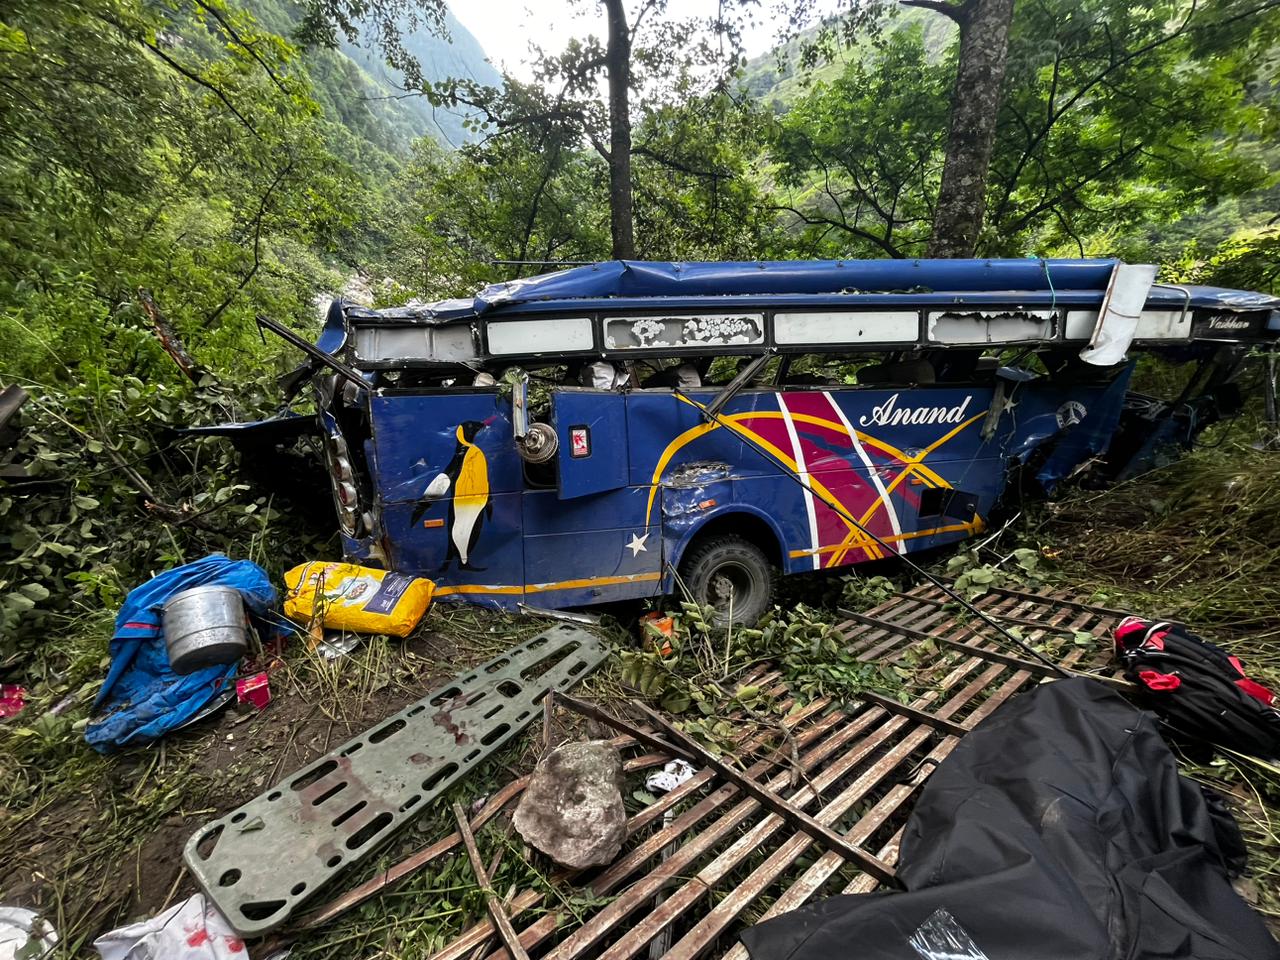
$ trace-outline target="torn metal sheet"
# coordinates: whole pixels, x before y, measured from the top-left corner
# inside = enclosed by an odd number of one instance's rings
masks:
[[[198,831],[187,844],[183,857],[199,884],[240,935],[257,936],[283,923],[295,909],[347,867],[364,859],[388,837],[485,758],[521,732],[538,713],[539,702],[549,691],[569,688],[605,660],[607,648],[593,633],[562,623],[447,684]]]
[[[875,890],[881,882],[861,864],[896,861],[901,828],[917,790],[967,731],[1015,694],[1040,682],[1051,670],[993,646],[977,622],[958,623],[948,597],[935,587],[923,585],[837,626],[850,652],[859,659],[899,667],[907,674],[903,704],[892,709],[872,700],[837,703],[825,697],[799,707],[769,664],[741,679],[777,702],[786,737],[741,715],[732,719],[740,733],[733,755],[741,774],[780,799],[785,817],[706,767],[630,817],[627,840],[617,860],[604,869],[554,874],[563,895],[585,885],[601,905],[586,911],[565,909],[566,899],[533,887],[516,891],[505,904],[523,950],[536,960],[617,960],[643,956],[683,960],[714,956],[747,960],[736,936],[741,929],[826,895]],[[1109,661],[1111,647],[1105,635],[1123,614],[1073,597],[994,589],[976,603],[992,619],[1019,625],[1029,642],[1064,648],[1063,665],[1094,670]],[[474,924],[441,949],[432,960],[506,960],[506,950],[492,945],[493,925],[487,920]],[[798,825],[797,811],[840,836],[843,843],[831,846]],[[846,843],[862,852],[851,860],[841,850]],[[1085,633],[1097,643],[1080,643]]]
[[[1087,363],[1099,366],[1109,366],[1123,361],[1131,343],[1137,333],[1140,319],[1157,272],[1156,265],[1116,263],[1099,311],[1099,318],[1088,345],[1079,355]]]
[[[930,315],[928,325],[929,339],[934,342],[949,344],[985,344],[1049,340],[1055,336],[1057,315],[1056,311],[976,311],[951,311]]]

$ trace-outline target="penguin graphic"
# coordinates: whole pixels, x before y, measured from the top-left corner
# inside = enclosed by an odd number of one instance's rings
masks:
[[[455,433],[457,445],[453,458],[443,472],[436,476],[426,488],[411,517],[412,524],[416,526],[433,503],[452,493],[448,514],[449,545],[442,570],[456,557],[459,561],[459,570],[482,570],[471,565],[469,560],[482,528],[482,513],[491,518],[493,507],[490,497],[487,460],[482,450],[474,442],[477,435],[490,421],[465,421],[457,426]]]

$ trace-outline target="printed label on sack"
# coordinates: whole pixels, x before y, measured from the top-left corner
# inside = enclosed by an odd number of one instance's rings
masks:
[[[384,577],[378,590],[363,607],[368,612],[386,614],[390,614],[401,597],[413,582],[414,578],[394,573],[387,573]]]

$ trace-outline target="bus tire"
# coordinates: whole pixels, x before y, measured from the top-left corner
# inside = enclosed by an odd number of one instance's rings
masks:
[[[776,576],[774,569],[764,552],[754,543],[732,534],[715,537],[694,547],[681,564],[681,578],[697,604],[712,607],[715,612],[712,623],[719,627],[754,625],[768,608],[772,599]],[[730,596],[732,596],[732,622],[730,618]]]

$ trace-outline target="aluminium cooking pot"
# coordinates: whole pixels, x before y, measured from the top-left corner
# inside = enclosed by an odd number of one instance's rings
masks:
[[[225,586],[207,585],[188,589],[175,594],[165,602],[162,612],[162,629],[172,669],[180,675],[191,674],[207,667],[235,663],[249,650],[249,628],[242,597],[237,589]]]

